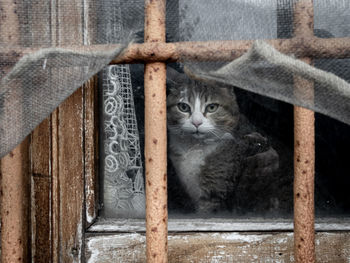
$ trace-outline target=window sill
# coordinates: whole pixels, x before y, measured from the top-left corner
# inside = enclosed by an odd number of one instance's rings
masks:
[[[212,218],[202,219],[169,219],[168,226],[168,231],[171,232],[246,232],[254,232],[261,231],[270,232],[293,231],[293,222],[289,219],[265,219],[261,218],[247,219],[230,219]],[[87,229],[87,232],[94,233],[112,233],[141,232],[145,232],[145,220],[141,219],[105,219],[99,218],[96,223],[95,223]],[[316,219],[315,228],[316,232],[333,231],[350,231],[350,218],[323,218],[321,219]]]

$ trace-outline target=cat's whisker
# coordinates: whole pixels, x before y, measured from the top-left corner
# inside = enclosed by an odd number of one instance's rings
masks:
[[[222,136],[221,138],[216,132],[215,134],[214,128],[213,130],[209,130],[209,132],[215,136],[221,141],[222,140]]]

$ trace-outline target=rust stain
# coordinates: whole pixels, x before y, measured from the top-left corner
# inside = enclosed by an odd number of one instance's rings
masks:
[[[294,170],[294,191],[298,191],[294,203],[294,253],[296,262],[315,262],[315,242],[314,219],[314,196],[313,192],[314,186],[314,142],[315,136],[314,127],[314,113],[306,109],[294,106],[294,126],[295,156],[296,160]],[[314,39],[313,30],[313,1],[305,0],[296,2],[294,8],[294,38],[299,44],[298,48],[304,51],[315,44],[307,40]],[[295,76],[294,87],[295,90],[303,93],[308,92],[307,96],[311,99],[314,93],[313,83],[299,77]],[[303,61],[309,64],[313,61],[309,58],[306,58],[308,54],[304,53]],[[308,165],[307,171],[300,162],[301,160]],[[305,176],[308,170],[308,176]],[[299,241],[306,239],[301,243]],[[299,198],[301,195],[303,198]]]
[[[144,38],[149,43],[139,44],[133,44],[121,55],[110,63],[114,64],[137,63],[151,61],[175,62],[182,58],[194,61],[229,61],[239,57],[247,51],[253,42],[251,41],[217,41],[207,42],[204,46],[204,42],[176,43],[153,43],[154,47],[151,49],[158,52],[149,52],[150,48],[149,35]],[[281,39],[265,40],[284,54],[289,54],[293,53],[298,58],[308,56],[314,58],[348,58],[350,55],[350,38],[343,38],[321,39],[314,37],[301,37],[300,36],[290,39]],[[5,52],[6,61],[14,61],[9,52]],[[32,51],[24,51],[24,53],[29,53]],[[208,54],[214,54],[210,57]]]

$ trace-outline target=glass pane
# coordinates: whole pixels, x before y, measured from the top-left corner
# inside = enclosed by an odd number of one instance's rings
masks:
[[[223,74],[220,70],[231,63],[224,61],[195,64],[183,58],[182,63],[168,65],[167,76],[168,143],[168,203],[170,217],[204,217],[249,218],[253,217],[276,218],[291,218],[293,210],[293,109],[293,102],[338,118],[337,109],[346,109],[349,100],[339,99],[338,94],[321,80],[315,80],[313,100],[301,103],[296,99],[292,71],[256,55],[236,67],[236,71]],[[144,217],[144,168],[142,164],[144,139],[143,114],[143,65],[121,65],[110,67],[104,71],[101,93],[101,147],[101,164],[104,213],[105,217]],[[293,30],[293,1],[283,0],[278,1],[227,0],[223,1],[167,1],[167,41],[233,40],[291,38]],[[316,165],[315,188],[316,214],[322,216],[349,215],[350,204],[347,192],[350,168],[344,153],[350,146],[349,125],[316,112]],[[337,5],[324,6],[327,1],[321,1],[315,5],[315,35],[324,38],[349,36],[347,16],[343,11],[347,4],[342,1]],[[314,61],[314,67],[334,74],[348,82],[350,74],[350,59],[337,60],[323,59]],[[328,23],[321,19],[329,8]],[[344,118],[344,110],[339,114]]]
[[[293,136],[293,125],[292,106],[229,86],[216,83],[207,83],[192,79],[184,73],[180,73],[181,69],[168,68],[168,105],[169,169],[169,209],[172,214],[193,213],[202,216],[212,215],[225,216],[257,216],[284,217],[291,214],[293,206],[292,184],[293,180]]]
[[[115,65],[109,67],[103,71],[102,76],[103,81],[102,86],[102,126],[102,159],[105,161],[101,164],[103,177],[103,201],[105,209],[104,211],[107,216],[124,216],[138,217],[144,215],[145,205],[145,197],[143,171],[141,156],[139,132],[137,123],[130,71],[129,65]]]

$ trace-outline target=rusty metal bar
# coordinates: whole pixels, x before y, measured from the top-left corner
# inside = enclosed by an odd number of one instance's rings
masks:
[[[185,61],[231,61],[241,56],[249,50],[254,41],[252,40],[233,40],[231,41],[217,41],[195,42],[158,43],[133,44],[126,49],[121,56],[113,60],[110,64],[134,63],[138,63],[156,61],[168,62]],[[350,58],[350,38],[339,38],[325,39],[314,37],[308,37],[303,36],[290,39],[267,39],[265,41],[284,54],[292,54],[299,58],[303,57],[320,58]]]
[[[5,157],[1,159],[1,189],[1,223],[1,262],[5,263],[22,262],[29,262],[29,240],[29,204],[30,206],[29,197],[29,166],[29,140],[27,137],[24,141]]]
[[[167,204],[167,156],[166,111],[166,64],[162,62],[152,62],[145,64],[144,80],[145,98],[145,153],[146,175],[146,237],[147,259],[147,263],[167,262],[167,253],[168,249],[167,240],[167,221],[168,217]],[[160,43],[165,41],[165,14],[166,0],[145,0],[145,42]]]
[[[315,135],[314,112],[300,107],[295,106],[294,109],[294,254],[296,262],[315,262],[315,234],[314,223],[315,219],[314,204],[314,178],[315,156]],[[313,0],[300,0],[295,4],[294,11],[294,35],[298,37],[306,36],[313,37]],[[302,96],[309,101],[313,101],[314,95],[313,82],[296,76],[294,79],[294,91],[296,96]],[[302,58],[304,62],[311,64],[311,58]]]
[[[29,138],[27,137],[24,141],[6,156],[1,159],[1,251],[1,262],[5,263],[26,262],[30,262],[30,232],[29,228],[30,220],[29,212],[30,202],[30,179],[29,172],[30,168],[29,159]],[[18,44],[20,40],[19,23],[17,12],[17,3],[13,0],[1,6],[0,26],[0,42],[10,45]],[[13,103],[12,99],[8,99],[3,108],[5,111],[10,109],[7,105]],[[21,114],[18,114],[12,122],[22,122]],[[6,72],[10,70],[9,66],[2,69]],[[21,99],[20,93],[19,95],[13,99]]]
[[[183,60],[192,61],[230,61],[239,57],[245,53],[251,46],[254,40],[234,40],[230,41],[185,42],[167,43],[157,42],[153,43],[133,44],[129,45],[123,53],[112,61],[110,64],[120,64],[152,62],[174,62]],[[326,39],[303,35],[297,36],[291,39],[270,39],[264,40],[281,52],[287,54],[292,54],[299,58],[308,57],[316,59],[325,58],[350,58],[350,38],[334,38]],[[0,47],[0,64],[4,66],[10,66],[17,62],[22,56],[39,50],[39,48],[19,48],[9,47],[11,48]],[[120,45],[113,45],[70,46],[61,46],[65,48],[75,51],[100,51],[112,48],[120,47]]]

